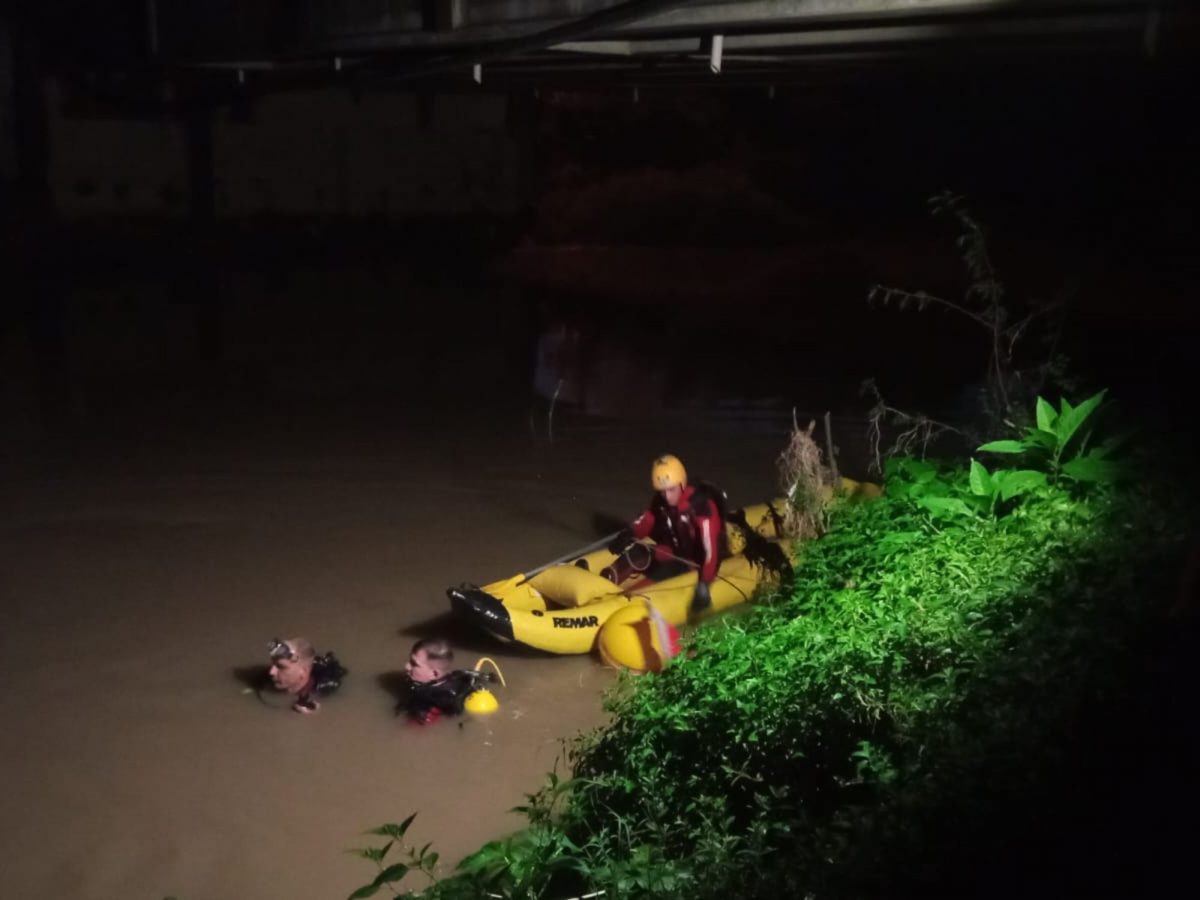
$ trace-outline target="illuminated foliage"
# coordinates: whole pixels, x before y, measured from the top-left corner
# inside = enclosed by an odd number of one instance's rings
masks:
[[[1173,601],[1187,510],[1179,497],[1149,488],[1094,484],[986,472],[907,459],[893,461],[887,498],[838,510],[822,540],[804,544],[795,585],[740,616],[709,624],[695,633],[688,653],[659,676],[623,679],[609,699],[613,724],[573,745],[574,778],[552,780],[522,808],[530,827],[473,854],[456,876],[433,885],[428,896],[576,896],[603,889],[606,897],[855,897],[972,890],[973,873],[1011,860],[1014,827],[1030,841],[1063,841],[1052,822],[1084,813],[1071,791],[1091,729],[1120,726],[1131,704],[1130,675],[1162,632],[1167,608]],[[948,512],[932,499],[959,501],[964,509]]]

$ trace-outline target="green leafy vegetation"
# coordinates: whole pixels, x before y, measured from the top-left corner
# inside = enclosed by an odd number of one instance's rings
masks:
[[[686,654],[660,675],[622,679],[608,700],[614,722],[570,746],[571,779],[555,776],[521,809],[529,827],[474,854],[426,896],[575,897],[602,890],[605,897],[868,897],[1028,892],[1027,875],[1043,863],[1038,888],[1069,893],[1082,865],[1103,872],[1091,846],[1115,828],[1105,785],[1126,775],[1117,755],[1104,752],[1146,711],[1144,670],[1169,638],[1168,609],[1174,602],[1190,508],[1178,492],[1111,481],[1113,440],[1093,443],[1093,416],[1103,398],[1099,394],[1078,405],[1038,403],[1037,422],[1022,439],[985,445],[980,451],[1019,457],[1026,468],[998,469],[903,458],[889,460],[885,499],[835,510],[825,537],[803,545],[795,583],[743,614],[697,630]]]
[[[1101,391],[1074,407],[1063,397],[1058,410],[1040,396],[1036,404],[1036,426],[1027,428],[1022,439],[993,441],[978,447],[980,451],[998,454],[1017,454],[1033,459],[1053,479],[1064,477],[1081,482],[1105,482],[1114,480],[1120,471],[1112,455],[1129,436],[1116,434],[1090,447],[1095,416],[1103,401],[1105,392]]]
[[[403,842],[408,830],[417,815],[413,814],[400,823],[388,823],[369,830],[367,834],[390,839],[384,845],[353,849],[349,852],[373,863],[377,869],[377,873],[371,881],[355,890],[349,896],[349,900],[361,900],[375,895],[382,889],[386,888],[394,895],[398,894],[395,885],[402,881],[410,872],[420,872],[430,881],[434,880],[439,854],[431,849],[428,843],[418,851]],[[403,862],[389,862],[389,854],[399,844],[398,854],[404,857]]]

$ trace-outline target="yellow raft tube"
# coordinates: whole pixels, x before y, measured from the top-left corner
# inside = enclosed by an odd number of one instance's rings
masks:
[[[447,590],[453,611],[496,637],[557,654],[583,654],[592,651],[607,620],[621,609],[649,604],[671,625],[687,623],[690,604],[698,576],[693,571],[656,583],[639,582],[640,575],[619,586],[597,574],[617,557],[603,548],[561,565],[552,566],[529,578],[520,575],[480,587],[465,585]],[[722,562],[710,591],[712,606],[701,615],[705,617],[749,601],[763,580],[774,577],[770,571],[752,564],[741,554],[745,540],[738,527],[726,524],[731,556]],[[769,540],[778,540],[784,499],[743,508],[747,526]],[[842,495],[857,499],[878,495],[878,486],[843,479]]]

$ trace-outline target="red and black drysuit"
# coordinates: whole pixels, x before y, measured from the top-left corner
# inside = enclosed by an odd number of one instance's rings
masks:
[[[443,715],[457,715],[462,713],[466,698],[485,684],[489,679],[481,673],[473,670],[454,670],[443,676],[430,682],[409,682],[408,695],[402,705],[412,721],[424,725],[433,723]]]
[[[670,506],[659,492],[654,495],[646,511],[633,522],[631,527],[622,532],[610,547],[619,554],[630,540],[649,538],[655,542],[653,563],[644,572],[649,580],[660,581],[697,568],[699,577],[698,587],[707,600],[708,587],[715,580],[720,561],[729,555],[723,520],[723,495],[713,486],[698,484],[684,487],[677,506]],[[641,566],[634,565],[627,554],[623,553],[606,574],[618,583]]]

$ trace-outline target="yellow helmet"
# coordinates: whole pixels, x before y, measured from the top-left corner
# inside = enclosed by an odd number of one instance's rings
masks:
[[[656,459],[652,466],[651,479],[653,490],[661,491],[674,486],[686,487],[687,482],[687,473],[681,461],[673,455],[665,455]]]

